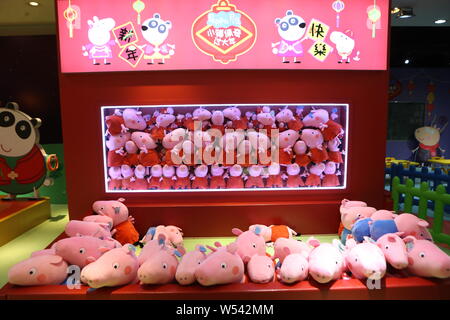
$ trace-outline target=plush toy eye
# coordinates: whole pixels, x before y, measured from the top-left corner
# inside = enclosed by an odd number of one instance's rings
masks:
[[[271,264],[266,265],[269,267],[267,268],[271,268]]]
[[[422,233],[419,235],[422,237],[425,235]]]
[[[31,134],[31,125],[26,121],[22,120],[17,123],[15,127],[15,130],[17,134],[21,139],[25,139],[29,137]]]
[[[423,258],[425,257],[425,253],[424,252],[420,252],[419,255],[422,259]]]
[[[386,244],[385,249],[388,250],[389,248],[388,244],[387,246]]]
[[[35,270],[37,269],[33,268],[31,269],[30,269],[28,273],[30,274],[28,275],[35,275],[37,271]]]
[[[304,271],[304,267],[302,265],[301,270]]]
[[[15,120],[15,119],[14,115],[10,112],[6,111],[0,113],[0,126],[3,127],[8,127],[14,124]]]
[[[338,265],[338,261],[336,261],[336,265]],[[303,271],[303,268],[302,269]]]
[[[221,266],[222,269],[225,269],[226,268],[226,264],[224,263],[222,263]]]
[[[359,259],[355,258],[355,262],[359,261],[357,260]]]
[[[120,266],[119,263],[114,263],[113,266],[114,269],[119,269]]]
[[[166,263],[162,263],[164,264],[162,265],[163,269],[167,269],[167,267],[168,267]]]
[[[201,263],[200,259],[198,262],[199,266]]]
[[[252,247],[255,248],[256,248],[256,244],[254,243],[252,243]]]
[[[80,248],[79,251],[80,254],[84,254],[85,252],[85,248]]]

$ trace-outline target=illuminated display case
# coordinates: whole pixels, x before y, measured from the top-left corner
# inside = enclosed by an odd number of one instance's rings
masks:
[[[294,104],[171,105],[121,106],[105,106],[101,108],[103,140],[105,191],[109,193],[120,192],[158,192],[245,191],[252,192],[266,190],[345,189],[347,181],[347,148],[349,104]]]

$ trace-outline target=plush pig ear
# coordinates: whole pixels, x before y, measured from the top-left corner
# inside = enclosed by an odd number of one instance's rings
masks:
[[[158,236],[158,243],[159,245],[163,245],[165,244],[166,236],[163,234],[161,232]]]
[[[216,241],[214,244],[217,248],[222,247],[222,244],[220,242]]]
[[[242,259],[242,261],[245,263],[247,263],[252,259],[248,256],[244,256]]]
[[[403,239],[403,241],[404,241],[408,252],[412,251],[412,248],[413,250],[415,244],[416,238],[412,236],[408,236]]]
[[[400,237],[402,237],[404,234],[404,232],[396,232],[395,234]]]
[[[200,252],[204,253],[208,250],[204,247],[206,246],[200,245],[196,245],[196,250]]]
[[[314,247],[318,247],[320,245],[320,241],[319,240],[312,237],[308,239],[307,242],[310,246]]]
[[[418,220],[418,225],[421,227],[425,227],[425,228],[429,226],[429,223],[428,222],[424,220],[420,220],[419,222]]]
[[[390,234],[387,236],[387,240],[390,242],[395,243],[396,241],[396,236],[395,238],[394,234]]]
[[[230,243],[230,244],[226,246],[226,250],[230,253],[232,254],[236,253],[236,252],[238,248],[237,244],[234,242]]]
[[[283,247],[283,251],[286,255],[290,255],[291,254],[291,250],[287,247]]]
[[[60,264],[63,260],[63,258],[59,256],[55,255],[53,256],[51,256],[50,260],[50,264],[54,264],[55,265]]]
[[[148,235],[151,236],[151,240],[153,238],[156,232],[156,228],[154,227],[150,227],[152,228],[149,228],[146,234],[148,237]]]
[[[117,201],[121,202],[125,202],[125,198],[121,198],[117,199]]]
[[[233,228],[232,231],[233,234],[238,236],[243,233],[243,231],[237,228]]]
[[[133,245],[129,244],[124,244],[126,245],[123,245],[122,249],[128,254],[133,254],[134,256],[136,249]]]
[[[184,247],[182,246],[178,246],[175,251],[179,252],[179,253],[182,255],[178,257],[180,257],[184,255],[185,253],[186,255],[186,251]]]
[[[257,235],[261,235],[262,230],[261,229],[258,225],[256,228],[255,226],[254,233]]]
[[[109,225],[108,223],[98,223],[101,227],[107,230],[110,230]]]
[[[346,243],[346,247],[347,249],[351,249],[355,247],[357,244],[355,240],[353,239],[347,239]]]

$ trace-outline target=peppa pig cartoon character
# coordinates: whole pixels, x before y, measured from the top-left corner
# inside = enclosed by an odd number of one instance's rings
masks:
[[[195,279],[203,286],[208,286],[238,282],[242,282],[244,275],[244,264],[241,258],[237,253],[238,248],[237,244],[234,242],[225,247],[221,247],[216,251],[209,255],[198,267],[195,271]]]
[[[258,165],[253,165],[248,169],[249,175],[246,180],[245,183],[245,188],[264,188],[264,183],[261,175],[262,173],[262,167]]]
[[[200,165],[194,169],[194,175],[192,178],[192,189],[208,189],[208,166],[204,165]]]
[[[211,166],[211,171],[210,188],[213,189],[225,189],[226,187],[226,183],[224,177],[224,172],[225,170],[223,166],[216,164],[215,164]]]
[[[251,257],[256,254],[261,255],[265,255],[266,253],[265,241],[261,233],[262,230],[257,226],[254,231],[250,230],[244,232],[237,228],[232,228],[232,233],[238,237],[235,242],[238,248],[237,253],[242,259],[242,261],[246,264],[250,261]]]
[[[84,267],[81,272],[81,281],[92,288],[109,287],[113,287],[128,284],[136,280],[138,267],[138,260],[135,254],[135,249],[132,245],[127,244],[122,247],[109,250],[103,249],[106,251],[100,258]]]
[[[333,187],[340,186],[338,175],[340,175],[340,171],[337,168],[337,164],[331,161],[328,161],[325,165],[324,176],[322,182],[322,186],[325,187]]]
[[[292,163],[292,159],[294,158],[294,153],[293,148],[298,139],[299,139],[300,135],[297,131],[291,129],[287,129],[289,130],[284,131],[279,134],[279,163],[283,165],[287,165]]]
[[[290,63],[289,58],[293,58],[293,63],[298,63],[302,62],[296,59],[302,57],[304,53],[302,42],[306,38],[304,38],[306,31],[306,24],[303,18],[294,14],[292,10],[287,10],[285,18],[275,18],[275,23],[277,26],[278,33],[281,38],[280,42],[272,43],[272,53],[282,58],[282,63]]]
[[[265,254],[263,255],[255,254],[257,255],[253,255],[247,265],[247,269],[249,278],[252,282],[257,283],[267,283],[273,280],[275,273],[275,268],[273,260]]]
[[[25,194],[30,192],[34,192],[34,197],[39,198],[38,188],[45,182],[47,174],[47,170],[53,171],[57,169],[57,161],[52,165],[52,159],[57,160],[55,155],[47,155],[39,143],[39,133],[38,129],[41,124],[41,120],[37,118],[32,118],[20,111],[17,103],[9,102],[4,108],[0,108],[0,190],[10,195],[2,200],[8,200],[15,199],[18,194]]]
[[[403,234],[401,233],[391,233],[381,236],[376,242],[377,246],[382,250],[386,259],[386,262],[396,269],[405,269],[408,265],[408,256],[406,246],[403,240],[398,236]]]
[[[325,169],[325,165],[324,163],[320,163],[311,166],[308,173],[305,173],[307,176],[305,183],[306,186],[315,187],[319,187],[322,185],[322,181],[323,173]]]
[[[415,275],[424,277],[449,278],[450,276],[450,256],[433,243],[429,241],[416,239],[414,236],[408,236],[403,239],[406,245],[408,256],[408,271]]]
[[[383,252],[371,239],[366,237],[364,242],[357,244],[353,238],[346,241],[346,252],[345,257],[346,265],[349,269],[354,277],[361,279],[368,278],[374,280],[378,280],[384,277],[386,270],[386,260]]]
[[[168,38],[169,32],[172,28],[172,23],[168,20],[166,21],[162,20],[160,14],[155,13],[152,18],[145,20],[142,24],[141,28],[142,34],[144,38],[148,43],[142,46],[141,49],[145,48],[144,60],[149,60],[151,61],[146,63],[150,65],[155,64],[155,60],[161,60],[157,63],[164,64],[166,59],[168,59],[175,54],[175,45],[165,43],[166,39]]]
[[[300,140],[295,143],[294,147],[295,157],[295,162],[298,166],[303,167],[305,167],[311,163],[311,159],[310,157],[307,153],[307,146],[305,142],[301,140]]]
[[[302,187],[304,186],[304,182],[301,177],[300,174],[300,166],[296,163],[287,166],[286,171],[287,174],[283,175],[283,177],[286,181],[286,187],[291,188],[295,188]]]
[[[142,111],[140,111],[133,109],[128,108],[123,111],[123,117],[124,123],[126,128],[143,131],[147,126],[147,123],[142,115]]]
[[[319,130],[313,129],[304,129],[301,134],[301,138],[306,144],[310,150],[310,154],[311,160],[316,164],[328,160],[329,157],[326,149],[324,146],[324,138],[322,134]]]
[[[288,254],[285,259],[281,267],[277,276],[280,281],[287,284],[291,284],[300,281],[305,280],[308,276],[308,262],[306,258],[302,255],[297,253],[292,253],[291,255],[289,248],[285,247],[286,254]]]
[[[153,166],[160,163],[159,153],[155,150],[157,146],[155,141],[149,133],[138,131],[136,131],[131,134],[131,139],[136,145],[140,151],[138,158],[140,163],[144,166]]]
[[[248,119],[244,116],[243,118],[241,115],[241,111],[239,108],[235,107],[228,107],[223,110],[223,115],[226,119],[230,119],[227,123],[227,127],[230,128],[237,130],[238,129],[242,129],[244,130],[248,128]]]
[[[340,64],[344,62],[347,64],[350,63],[350,57],[355,47],[355,42],[353,38],[353,32],[350,30],[346,30],[345,33],[338,31],[333,31],[330,36],[330,41],[334,43],[336,47],[337,53],[340,57],[338,61]],[[360,60],[359,55],[359,50],[354,58],[353,56],[353,60],[358,61]]]
[[[345,259],[343,254],[344,250],[340,242],[336,239],[333,240],[332,244],[328,243],[321,243],[316,239],[310,238],[307,243],[314,247],[309,256],[308,263],[309,261],[309,273],[318,283],[327,283],[331,281],[339,279],[345,270]]]
[[[268,175],[266,183],[267,187],[278,188],[282,188],[283,186],[283,182],[282,177],[280,173],[280,164],[273,162],[267,168]]]
[[[173,166],[164,165],[162,168],[162,177],[160,181],[160,187],[158,187],[162,190],[169,190],[174,189],[175,179],[176,181],[175,171],[175,167]]]
[[[149,181],[148,188],[151,190],[155,190],[160,189],[162,177],[162,166],[158,164],[151,167],[150,171],[151,175],[149,179]]]
[[[29,258],[14,265],[8,272],[8,282],[15,285],[23,286],[46,285],[57,285],[62,283],[67,277],[67,263],[60,256],[52,254],[33,255]]]
[[[189,169],[186,165],[180,165],[180,166],[176,168],[176,180],[174,184],[174,189],[179,190],[186,189],[190,189],[191,185]]]
[[[105,117],[105,123],[107,127],[106,135],[116,135],[121,133],[125,133],[129,130],[125,125],[122,113],[119,109],[116,109],[112,115],[109,115]]]
[[[122,182],[121,189],[124,190],[130,190],[131,179],[134,177],[134,169],[129,166],[124,164],[119,168],[121,168]]]
[[[229,175],[226,186],[229,189],[233,189],[244,188],[244,183],[241,175],[243,171],[241,165],[236,164],[229,168]]]
[[[207,249],[201,245],[196,245],[195,249],[183,255],[179,264],[176,271],[175,277],[177,281],[181,285],[189,285],[195,282],[195,272],[200,264],[205,260],[207,256],[206,253]]]
[[[290,254],[301,254],[307,260],[313,248],[307,243],[290,238],[278,238],[274,244],[274,258],[278,258],[280,263],[283,263],[285,258]],[[286,251],[287,248],[290,251]]]
[[[96,15],[91,21],[90,18],[87,22],[89,26],[88,36],[90,43],[82,47],[83,53],[84,56],[88,56],[92,61],[93,65],[101,65],[96,59],[103,59],[103,63],[106,65],[112,64],[107,60],[112,58],[112,51],[111,46],[115,45],[115,41],[111,39],[111,35],[110,31],[115,27],[115,23],[114,19],[110,18],[99,19]]]

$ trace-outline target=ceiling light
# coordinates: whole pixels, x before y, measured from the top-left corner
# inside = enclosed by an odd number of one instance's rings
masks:
[[[395,14],[399,12],[400,12],[400,8],[396,7],[395,7],[391,9],[391,14]]]
[[[409,64],[410,60],[408,59],[407,58],[404,62],[405,64]]]
[[[444,19],[439,19],[434,22],[436,24],[441,24],[446,23],[446,20]]]
[[[28,4],[31,6],[35,6],[33,7],[39,6],[39,3],[34,1],[30,1]]]
[[[412,8],[400,8],[400,11],[399,11],[397,16],[395,17],[403,19],[407,18],[411,18],[411,17],[415,16]]]

